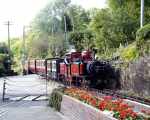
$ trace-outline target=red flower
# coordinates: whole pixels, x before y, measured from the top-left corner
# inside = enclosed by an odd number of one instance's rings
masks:
[[[107,103],[104,101],[103,101],[99,103],[99,109],[103,111],[106,109]]]
[[[97,103],[97,102],[93,97],[90,102],[92,106],[96,107]]]

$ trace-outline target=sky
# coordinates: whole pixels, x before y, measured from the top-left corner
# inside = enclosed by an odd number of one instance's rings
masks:
[[[45,7],[46,5],[50,0],[0,0],[0,41],[6,40],[7,38],[7,27],[5,24],[8,19],[11,23],[10,30],[10,37],[21,37],[22,35],[23,24],[24,25],[29,25],[30,23],[33,19],[38,13],[41,9]],[[89,9],[93,7],[100,8],[102,8],[106,6],[106,0],[72,0],[73,5],[74,4],[77,4],[83,6],[85,9]]]

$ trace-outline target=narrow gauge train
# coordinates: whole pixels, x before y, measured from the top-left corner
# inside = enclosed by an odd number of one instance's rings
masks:
[[[74,52],[64,55],[66,56],[62,59],[63,58],[51,58],[43,60],[38,59],[34,59],[26,61],[25,70],[26,71],[28,71],[28,73],[34,73],[46,76],[47,79],[62,81],[64,83],[72,84],[77,85],[87,85],[90,87],[96,88],[99,89],[114,89],[118,87],[119,83],[117,77],[117,71],[113,68],[109,62],[96,60],[93,58],[95,58],[92,52],[88,51],[85,51],[81,52]]]

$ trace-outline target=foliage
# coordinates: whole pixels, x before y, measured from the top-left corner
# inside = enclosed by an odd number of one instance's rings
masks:
[[[58,111],[60,111],[62,98],[63,90],[63,88],[58,88],[60,89],[54,89],[52,93],[51,94],[49,101],[49,105],[54,108]]]
[[[143,40],[148,40],[150,37],[150,24],[148,24],[138,30],[136,34],[136,39],[138,40],[145,39]]]
[[[136,45],[137,44],[133,43],[124,48],[120,51],[120,56],[123,61],[128,62],[132,61],[138,58],[139,55],[137,49],[136,50]]]
[[[6,74],[7,74],[8,71],[10,66],[8,64],[9,57],[8,53],[10,53],[12,55],[7,46],[5,43],[0,43],[0,76],[2,76]],[[10,60],[10,62],[11,62],[11,61]]]
[[[67,44],[64,38],[64,35],[60,33],[58,34],[57,34],[54,36],[50,36],[49,39],[50,40],[49,43],[49,54],[51,54],[52,56],[56,56],[59,57],[57,56],[61,57],[65,54],[68,42]]]
[[[150,53],[150,24],[148,24],[138,30],[136,34],[136,41],[137,45],[136,43],[137,48],[143,56],[144,53],[148,53],[146,54]]]
[[[91,19],[89,15],[89,12],[85,10],[85,9],[80,6],[74,5],[70,5],[67,10],[68,15],[69,15],[72,22],[73,32],[76,31],[85,31],[86,30],[89,23]]]
[[[119,47],[120,44],[127,45],[125,44],[131,43],[134,39],[134,35],[132,35],[134,28],[131,27],[134,26],[134,23],[130,18],[127,13],[123,11],[120,8],[118,11],[114,12],[112,12],[108,9],[103,9],[98,12],[97,13],[91,23],[91,27],[94,32],[95,32],[96,40],[96,46],[100,54],[104,54],[108,52],[108,51],[112,51],[115,47],[115,49]],[[127,20],[128,22],[128,23],[126,22]],[[98,21],[100,22],[97,22]]]
[[[102,58],[110,58],[114,52],[119,48],[120,44],[126,47],[129,43],[135,42],[136,36],[136,32],[139,27],[140,12],[140,0],[107,0],[108,8],[102,9],[96,9],[86,10],[80,6],[76,5],[70,4],[71,0],[65,1],[67,0],[56,0],[52,1],[43,9],[40,12],[35,18],[31,24],[32,28],[27,34],[28,48],[28,52],[30,57],[38,57],[42,58],[52,56],[52,57],[59,56],[63,56],[63,55],[69,47],[70,44],[74,46],[77,50],[90,49],[96,48],[98,51],[97,55]],[[145,23],[143,24],[149,23],[150,19],[150,10],[149,6],[150,4],[149,0],[145,0],[145,9],[144,13],[145,19]],[[68,35],[65,36],[65,26],[64,15],[66,19],[67,33]],[[127,50],[128,52],[124,53],[133,54],[136,49],[132,48],[132,50]],[[133,49],[134,52],[130,53]],[[66,41],[65,38],[69,38]],[[61,48],[59,51],[59,47]],[[126,55],[129,56],[131,55]]]
[[[119,48],[120,44],[121,44],[124,46],[126,46],[131,43],[135,41],[136,37],[136,32],[140,25],[139,26],[140,10],[140,1],[134,0],[108,0],[108,8],[103,9],[99,10],[95,9],[96,10],[92,10],[92,14],[93,18],[90,24],[90,28],[91,28],[96,37],[96,41],[95,44],[98,50],[98,52],[100,55],[100,56],[104,54],[105,57],[109,56],[113,50]],[[150,4],[149,0],[145,0],[145,24],[149,22],[150,21],[150,17],[148,17],[150,12],[149,6]]]
[[[49,40],[48,35],[40,32],[34,31],[30,31],[32,32],[28,33],[27,40],[28,40],[27,42],[28,50],[27,48],[28,52],[28,56],[30,57],[37,58],[45,58],[47,56],[49,45]]]
[[[0,43],[0,53],[7,54],[8,54],[9,51],[8,48],[5,43]]]
[[[92,31],[78,31],[74,32],[71,32],[69,38],[69,40],[70,44],[74,45],[76,50],[79,51],[81,51],[85,49],[92,49],[94,47],[94,43],[93,36],[91,32]]]
[[[123,8],[125,12],[126,11],[130,17],[136,21],[137,26],[134,27],[138,27],[139,25],[140,17],[140,13],[141,1],[139,0],[108,0],[108,4],[112,11],[117,11],[118,8]],[[150,14],[150,7],[149,9],[150,1],[148,0],[144,0],[144,4],[145,8],[144,14],[145,18],[144,18],[145,20],[145,24],[149,23],[150,19],[149,15],[150,16],[149,12]]]
[[[86,41],[92,42],[91,38],[91,34],[90,32],[86,32],[87,27],[90,21],[89,14],[89,12],[88,12],[80,6],[70,4],[71,0],[65,1],[67,0],[54,0],[56,1],[52,1],[43,9],[42,9],[40,13],[36,16],[31,25],[32,26],[31,30],[27,33],[28,49],[29,57],[35,57],[41,58],[48,57],[63,56],[66,51],[69,47],[70,43],[74,45],[75,46],[79,46],[79,50],[81,47],[82,49],[85,44],[79,45],[81,44],[76,44],[77,42],[71,40],[76,40],[76,38],[74,35],[70,37],[70,35],[68,40],[64,38],[68,38],[68,35],[65,35],[65,23],[64,18],[66,18],[66,27],[67,33],[71,32],[71,36],[73,32],[80,31],[83,33],[85,32],[85,37],[81,40],[83,41],[88,40]],[[89,35],[87,34],[90,33]]]
[[[4,75],[5,74],[7,70],[6,71],[5,64],[4,63],[7,57],[7,54],[4,54],[0,53],[0,76]]]
[[[15,72],[20,73],[22,72],[21,68],[22,70],[22,63],[23,51],[22,40],[18,38],[13,38],[11,41],[11,48],[13,49],[11,49],[13,56],[13,63],[12,68]]]

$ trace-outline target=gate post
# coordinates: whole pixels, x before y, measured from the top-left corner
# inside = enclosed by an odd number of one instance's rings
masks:
[[[6,85],[6,81],[5,78],[3,84],[3,89],[2,100],[4,103],[5,99],[5,95]]]

